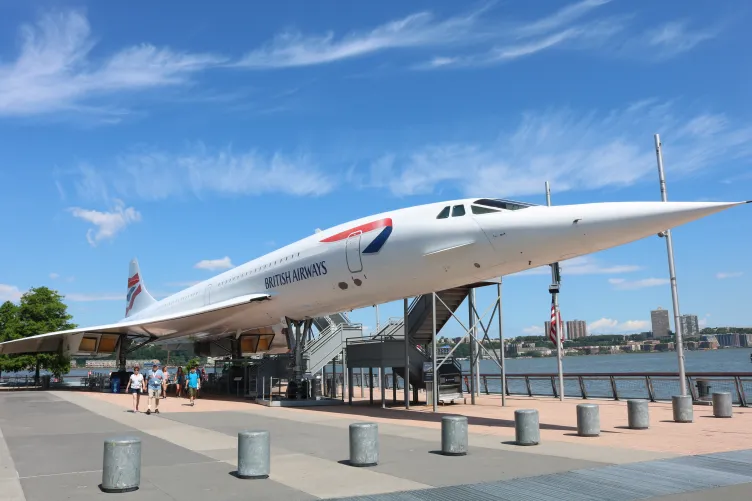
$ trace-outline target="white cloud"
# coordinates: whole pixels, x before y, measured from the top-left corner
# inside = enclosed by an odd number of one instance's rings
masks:
[[[391,21],[365,32],[353,32],[337,39],[332,31],[321,35],[304,35],[295,31],[289,31],[279,34],[269,43],[246,54],[236,65],[251,68],[277,68],[306,66],[331,63],[337,61],[364,56],[390,49],[456,45],[466,43],[470,40],[483,38],[483,34],[474,29],[480,15],[486,8],[438,22],[430,12],[419,12],[400,19]]]
[[[50,272],[49,277],[50,279],[54,280],[60,277],[61,276],[57,273],[53,273],[55,272],[51,273]]]
[[[711,29],[693,31],[687,28],[687,21],[670,21],[656,28],[648,30],[645,35],[645,43],[654,50],[658,50],[661,57],[669,57],[690,50],[703,41],[709,40],[717,36],[719,30]]]
[[[583,22],[578,24],[576,22],[597,8],[609,2],[609,0],[584,0],[577,3],[566,6],[547,16],[533,21],[496,24],[495,28],[497,35],[490,48],[484,48],[475,53],[450,56],[436,56],[426,64],[416,65],[420,69],[478,66],[497,64],[528,56],[556,47],[566,46],[582,49],[596,48],[625,28],[625,18],[600,18]]]
[[[228,256],[223,257],[225,258],[210,260],[203,260],[195,264],[193,268],[210,270],[227,269],[231,268],[234,266]]]
[[[35,25],[23,25],[20,29],[21,48],[15,61],[0,63],[0,115],[14,116],[35,115],[57,112],[121,114],[125,111],[101,106],[96,101],[103,96],[117,93],[120,98],[126,92],[183,84],[189,81],[190,75],[224,62],[224,57],[205,53],[187,53],[148,44],[134,45],[97,59],[90,57],[97,41],[84,14],[80,11],[71,10],[44,14]]]
[[[634,280],[628,280],[621,278],[611,278],[607,281],[613,285],[616,290],[635,290],[645,288],[665,285],[669,283],[669,279],[661,278],[649,278]]]
[[[614,319],[606,318],[602,318],[593,322],[588,325],[588,334],[605,334],[631,332],[644,332],[650,329],[650,324],[648,321],[638,320],[629,320],[624,322],[620,322]]]
[[[717,279],[737,278],[743,276],[743,272],[720,272],[715,275]]]
[[[643,268],[637,265],[607,265],[601,264],[598,260],[591,256],[582,256],[560,262],[560,268],[562,276],[577,275],[606,274],[615,274],[635,272]],[[541,275],[551,275],[550,267],[547,265],[517,273],[510,276]]]
[[[605,113],[580,113],[564,110],[525,113],[516,128],[503,130],[496,140],[485,142],[427,144],[401,154],[389,152],[374,161],[367,172],[355,173],[352,177],[363,176],[360,185],[387,188],[393,195],[401,196],[432,193],[447,186],[473,197],[487,192],[489,186],[502,187],[504,196],[509,197],[542,193],[544,181],[550,181],[555,192],[630,186],[646,177],[655,175],[655,155],[652,142],[653,133],[661,131],[664,159],[671,169],[673,179],[711,166],[719,168],[732,160],[752,158],[752,127],[737,124],[725,116],[706,114],[693,115],[675,114],[672,103],[648,99]]]
[[[141,220],[141,214],[132,207],[125,208],[122,201],[116,200],[112,211],[108,212],[104,212],[93,210],[89,210],[76,207],[68,209],[74,216],[89,222],[97,228],[87,230],[87,240],[93,247],[100,241],[106,239],[113,239],[119,232],[123,230],[130,224]]]
[[[22,292],[15,286],[0,283],[0,302],[10,301],[14,302],[19,300],[22,296]]]
[[[521,329],[523,330],[521,331],[527,335],[534,336],[543,335],[544,333],[544,328],[541,326],[534,325]]]
[[[108,200],[109,193],[115,191],[119,196],[152,200],[160,200],[175,196],[191,195],[199,197],[205,194],[236,195],[257,195],[269,193],[281,193],[296,196],[316,196],[328,193],[336,186],[335,178],[326,174],[306,155],[288,156],[281,153],[265,155],[253,150],[237,153],[229,147],[212,151],[200,142],[181,153],[171,153],[153,150],[120,156],[108,169],[98,170],[87,164],[82,164],[74,174],[78,177],[76,185],[79,196],[91,200]]]
[[[124,301],[127,297],[123,294],[113,294],[103,293],[95,294],[73,293],[64,294],[64,298],[69,301],[78,302],[110,301]]]

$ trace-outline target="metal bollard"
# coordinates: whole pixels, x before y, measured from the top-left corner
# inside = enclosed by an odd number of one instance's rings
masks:
[[[270,435],[268,431],[243,431],[238,433],[238,450],[237,477],[244,479],[265,479],[269,477],[270,471]]]
[[[713,414],[714,416],[720,418],[731,418],[733,411],[732,400],[730,392],[715,392],[712,394]]]
[[[442,431],[441,435],[442,443],[442,454],[450,456],[462,456],[467,454],[468,448],[468,419],[464,416],[442,416]]]
[[[527,446],[536,445],[540,442],[539,420],[538,411],[534,409],[520,409],[515,411],[515,441],[517,445]]]
[[[588,437],[597,437],[600,433],[599,407],[595,404],[577,404],[577,428],[579,436]]]
[[[684,423],[689,423],[693,422],[693,404],[691,395],[676,395],[672,397],[673,418],[675,422]]]
[[[378,427],[376,423],[353,423],[349,427],[350,466],[362,467],[373,466],[378,465],[379,446]]]
[[[141,439],[136,437],[125,437],[104,440],[104,447],[102,482],[99,488],[105,493],[118,493],[135,491],[139,488],[140,482],[141,460]]]
[[[631,429],[649,429],[649,404],[647,400],[634,399],[632,400],[628,400],[627,404],[628,412],[628,427]]]

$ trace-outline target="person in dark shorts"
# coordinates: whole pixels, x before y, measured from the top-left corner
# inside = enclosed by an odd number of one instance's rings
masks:
[[[131,393],[133,396],[133,412],[139,412],[138,408],[140,401],[140,396],[141,392],[145,392],[144,378],[140,371],[138,366],[134,366],[134,370],[129,379],[126,389],[126,393]]]

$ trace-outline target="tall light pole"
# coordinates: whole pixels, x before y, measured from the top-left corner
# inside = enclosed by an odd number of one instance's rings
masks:
[[[557,362],[559,389],[559,399],[563,402],[564,396],[563,361],[563,349],[562,336],[563,326],[560,320],[560,315],[558,297],[560,282],[559,263],[557,262],[550,265],[552,273],[552,283],[549,289],[554,303],[555,317],[552,321],[556,323],[556,334]],[[550,184],[546,180],[545,185],[547,206],[551,206]]]
[[[681,396],[687,394],[682,333],[678,295],[674,261],[672,238],[670,229],[668,229],[658,235],[666,238],[667,249],[674,318],[675,335],[675,339],[679,368],[679,379]],[[667,198],[666,185],[662,157],[661,145],[659,133],[654,136],[662,201],[667,203]]]

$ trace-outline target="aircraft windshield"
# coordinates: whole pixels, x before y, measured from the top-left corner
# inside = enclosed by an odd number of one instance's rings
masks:
[[[474,205],[482,206],[484,208],[488,208],[506,210],[520,210],[531,206],[534,204],[531,204],[500,199],[480,199],[473,202]],[[480,208],[473,207],[473,212],[477,214],[492,212],[488,210],[484,212],[477,211],[475,210]]]

